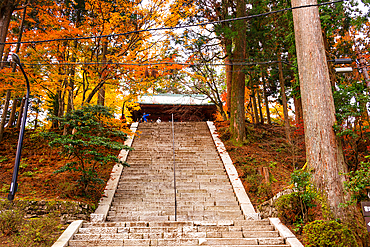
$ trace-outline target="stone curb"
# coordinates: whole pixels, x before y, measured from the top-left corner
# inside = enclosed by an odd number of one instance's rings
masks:
[[[260,220],[260,216],[255,210],[248,196],[240,179],[237,171],[223,143],[218,136],[216,128],[212,121],[207,121],[207,124],[215,145],[223,163],[228,176],[231,183],[236,196],[241,208],[244,215],[247,220]]]
[[[91,222],[97,223],[98,222],[104,222],[108,214],[115,192],[118,186],[119,180],[123,170],[123,165],[116,164],[113,168],[109,179],[106,185],[103,196],[100,200],[98,207],[94,213],[90,215]],[[127,150],[122,150],[118,156],[121,161],[126,161],[129,151]],[[134,139],[134,134],[125,141],[125,145],[131,147]],[[135,133],[138,127],[138,123],[136,122],[131,124],[130,130]]]
[[[83,220],[79,220],[72,222],[58,239],[52,246],[53,247],[64,247],[68,246],[69,242],[75,233],[77,233],[79,229],[82,225],[83,224]]]
[[[289,229],[281,222],[279,218],[269,218],[270,222],[275,228],[279,233],[281,237],[285,239],[286,243],[293,247],[304,247],[304,246]]]

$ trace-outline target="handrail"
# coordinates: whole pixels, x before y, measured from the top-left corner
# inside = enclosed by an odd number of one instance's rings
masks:
[[[174,179],[174,191],[175,207],[175,221],[177,221],[177,203],[176,190],[177,192],[176,185],[176,171],[175,154],[175,141],[174,128],[174,124],[173,113],[172,116],[172,127],[173,143],[173,163]]]

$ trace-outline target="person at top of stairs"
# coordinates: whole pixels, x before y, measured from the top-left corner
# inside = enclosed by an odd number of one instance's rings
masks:
[[[148,122],[147,119],[148,115],[149,116],[151,115],[149,114],[144,113],[143,116],[142,120],[143,118],[143,122]]]

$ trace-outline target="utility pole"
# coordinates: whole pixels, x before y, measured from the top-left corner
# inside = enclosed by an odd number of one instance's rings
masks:
[[[357,58],[359,62],[359,67],[362,71],[366,84],[367,88],[370,88],[370,80],[368,72],[366,65],[366,61],[362,55],[362,54],[357,46],[356,47],[356,52]]]
[[[335,116],[335,109],[325,51],[319,14],[319,10],[317,6],[313,6],[303,8],[293,9],[293,16],[297,57],[304,123],[306,150],[306,155],[309,169],[312,171],[312,176],[315,187],[327,197],[328,205],[335,218],[345,219],[347,214],[346,208],[339,205],[347,201],[344,195],[343,183],[346,179],[342,174],[348,171],[347,170],[341,146],[334,132],[333,127],[336,121]],[[317,5],[317,0],[291,0],[292,8],[308,5]]]

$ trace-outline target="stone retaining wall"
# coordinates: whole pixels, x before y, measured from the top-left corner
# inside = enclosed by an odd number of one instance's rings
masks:
[[[290,193],[295,192],[291,189],[287,189],[277,194],[272,198],[257,206],[257,213],[259,213],[262,219],[271,218],[277,218],[278,216],[278,212],[276,208],[275,203],[278,198],[283,195],[292,194]]]
[[[24,208],[26,212],[26,218],[33,218],[38,217],[52,213],[57,216],[61,217],[61,223],[70,223],[76,220],[89,220],[90,214],[94,212],[96,206],[83,203],[79,202],[63,201],[46,201],[42,200],[38,201],[32,200],[15,200],[14,202],[22,208]],[[0,206],[4,205],[8,201],[4,200],[0,200]]]

